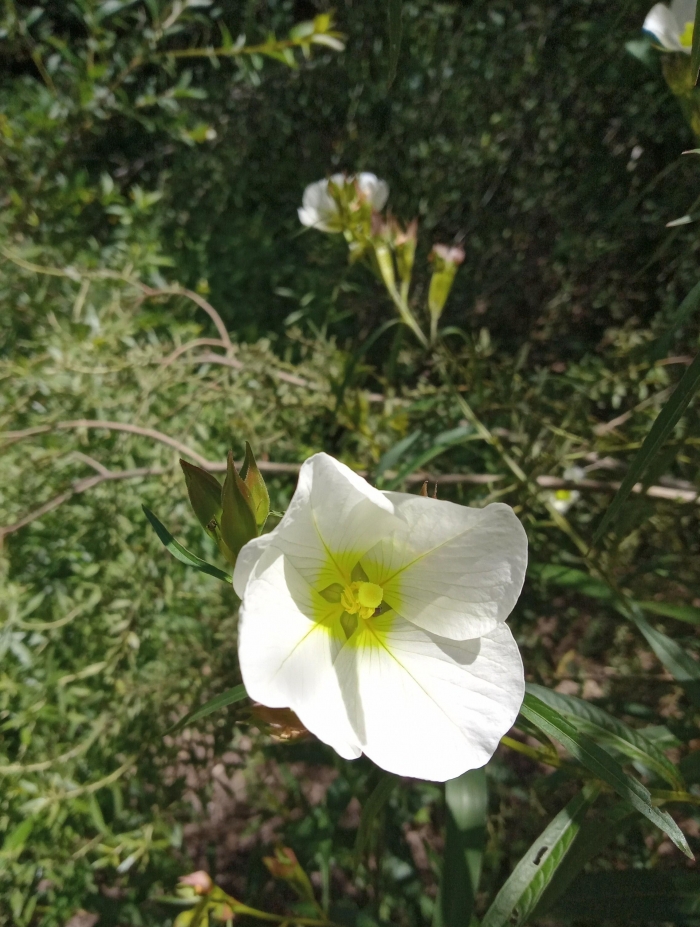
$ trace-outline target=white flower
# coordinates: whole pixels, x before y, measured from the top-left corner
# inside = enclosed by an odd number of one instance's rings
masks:
[[[696,7],[696,0],[672,0],[670,8],[662,3],[656,3],[648,13],[643,25],[643,30],[651,35],[665,50],[691,53],[693,30]]]
[[[329,191],[329,180],[324,179],[311,184],[304,190],[302,207],[297,210],[302,225],[327,232],[339,232],[343,230],[341,212],[337,202]],[[363,172],[357,175],[347,176],[341,173],[333,174],[330,181],[342,190],[351,189],[351,198],[359,198],[370,205],[374,211],[380,211],[386,203],[389,192],[388,183],[377,178],[373,173]]]
[[[521,591],[527,563],[527,538],[510,506],[495,503],[479,510],[411,494],[379,491],[327,454],[317,454],[304,463],[290,507],[275,530],[248,543],[241,551],[234,572],[234,587],[242,600],[239,634],[240,667],[249,696],[267,706],[291,708],[310,731],[348,760],[364,753],[382,768],[401,775],[443,781],[485,764],[518,714],[524,691],[523,667],[517,646],[505,622]]]
[[[562,488],[548,495],[550,503],[555,510],[561,514],[564,514],[579,500],[581,493],[577,490],[564,489]],[[586,472],[583,468],[576,466],[565,469],[563,476],[566,481],[578,482],[585,478]]]

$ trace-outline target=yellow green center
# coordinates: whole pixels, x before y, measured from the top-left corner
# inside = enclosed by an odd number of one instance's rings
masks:
[[[679,37],[680,44],[685,48],[689,48],[692,47],[693,34],[694,30],[694,23],[690,21],[685,24],[685,25]]]
[[[345,611],[351,615],[356,615],[363,619],[368,619],[374,615],[376,609],[381,605],[383,598],[383,590],[381,586],[370,582],[359,581],[352,583],[344,588],[341,597],[341,603]]]

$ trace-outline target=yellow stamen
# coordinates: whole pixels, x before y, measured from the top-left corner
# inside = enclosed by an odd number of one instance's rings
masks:
[[[381,586],[368,582],[354,582],[345,588],[341,595],[341,603],[344,610],[351,615],[357,614],[361,618],[366,620],[372,616],[383,600],[383,590]]]
[[[690,21],[685,24],[685,25],[679,37],[680,44],[685,48],[689,48],[692,47],[693,34],[694,30],[694,23]]]

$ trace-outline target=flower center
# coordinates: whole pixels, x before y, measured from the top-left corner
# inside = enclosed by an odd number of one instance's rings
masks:
[[[341,597],[341,603],[345,611],[352,616],[356,614],[363,619],[369,619],[381,604],[383,599],[383,588],[375,583],[361,581],[352,583],[343,590]]]
[[[694,22],[690,21],[685,24],[685,25],[679,37],[680,43],[684,48],[688,48],[692,47],[693,34],[694,30]]]

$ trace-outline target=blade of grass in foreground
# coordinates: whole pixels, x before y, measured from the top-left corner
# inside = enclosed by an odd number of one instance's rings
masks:
[[[589,784],[570,801],[549,824],[525,854],[499,892],[483,919],[481,927],[519,927],[527,923],[538,902],[566,855],[569,848],[580,830],[587,812],[599,794],[599,787]]]

